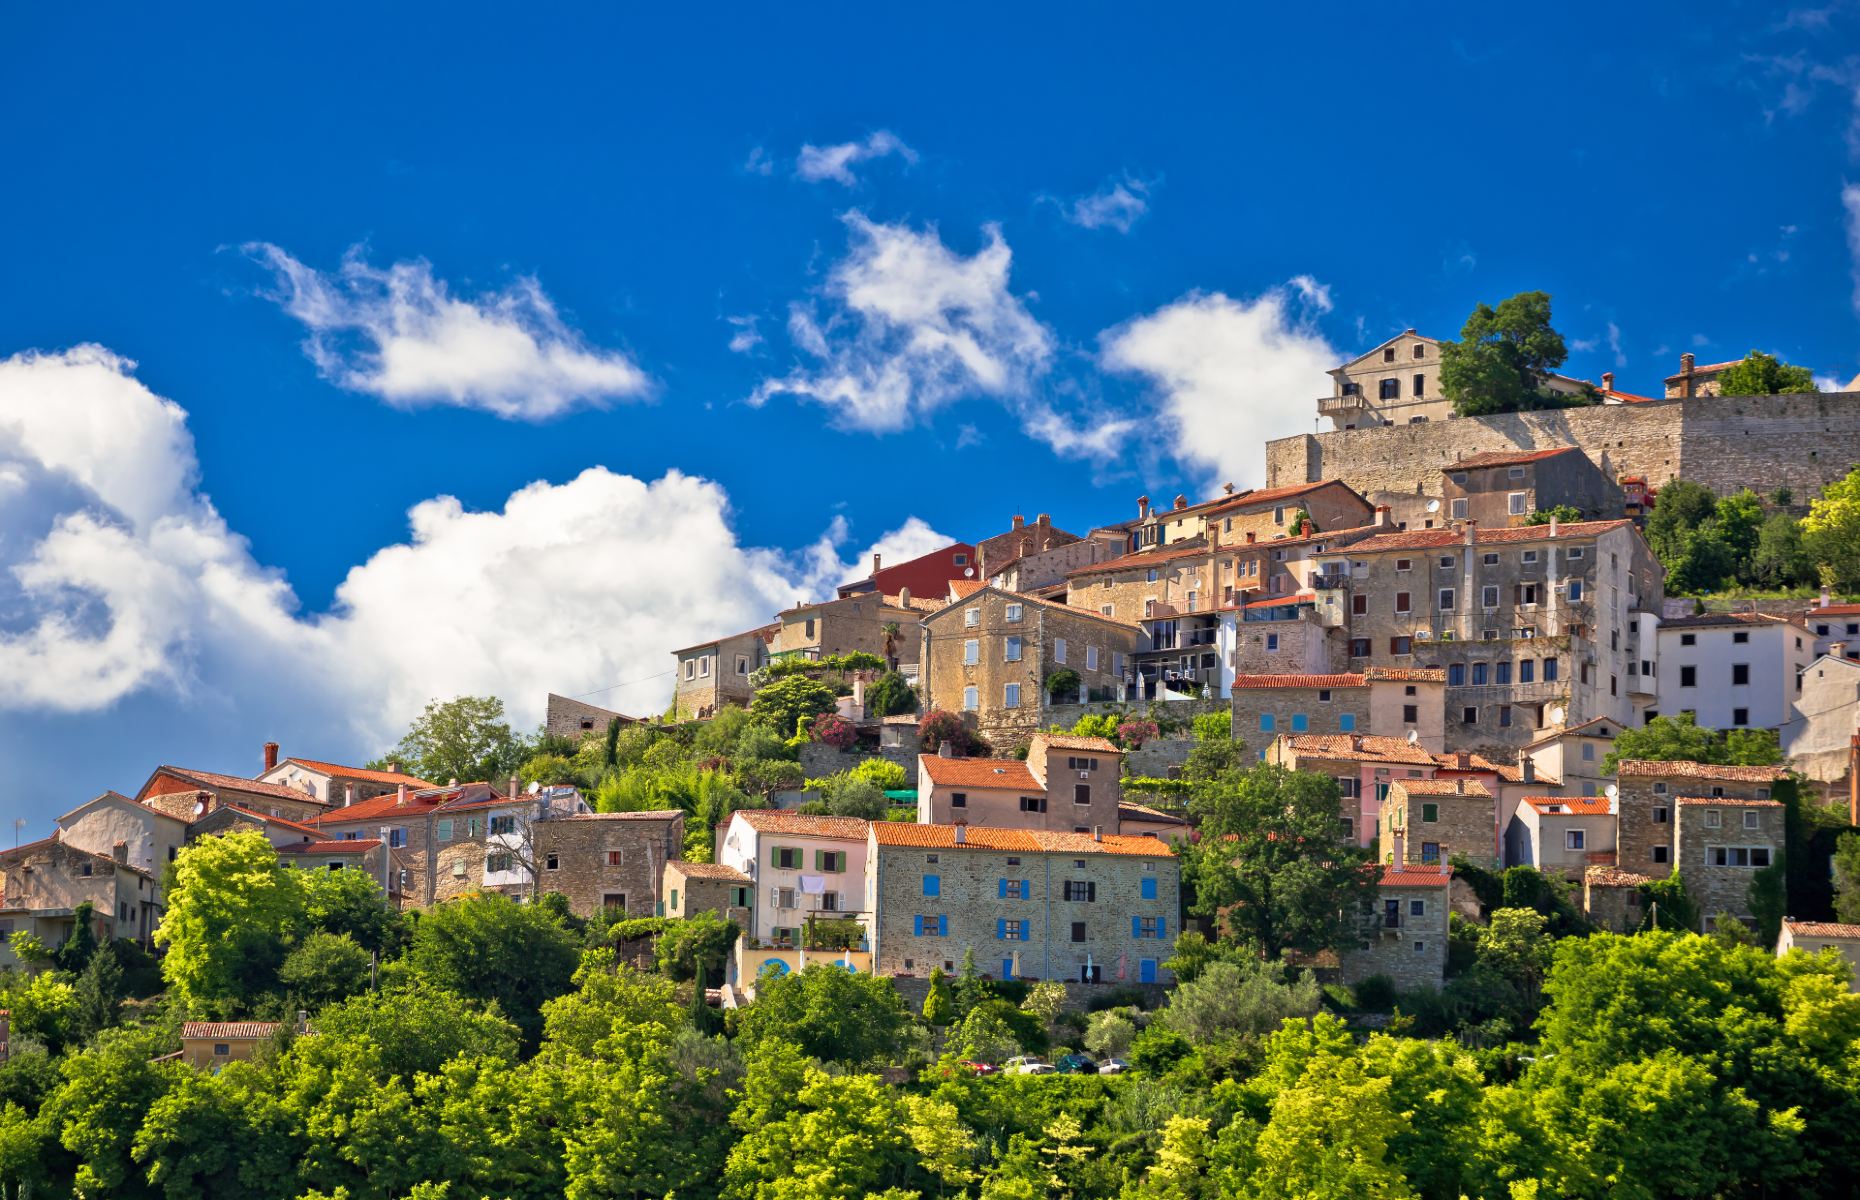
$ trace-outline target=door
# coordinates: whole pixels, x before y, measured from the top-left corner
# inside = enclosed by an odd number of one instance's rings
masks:
[[[1087,965],[1081,964],[1079,970],[1079,981],[1083,983],[1094,984],[1101,982],[1102,972],[1102,965],[1095,964]]]
[[[1013,962],[1012,958],[1002,960],[1002,967],[1001,978],[1005,980],[1013,979]]]
[[[1149,984],[1157,982],[1157,961],[1153,959],[1141,959],[1139,965],[1139,982]]]

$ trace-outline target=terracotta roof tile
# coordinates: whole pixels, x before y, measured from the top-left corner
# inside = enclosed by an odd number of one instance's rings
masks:
[[[968,581],[977,584],[970,592],[942,606],[930,619],[942,616],[954,610],[956,606],[976,592],[988,587],[1014,602],[1044,607],[1050,610],[1084,618],[1135,634],[1142,631],[1136,623],[1103,616],[1095,610],[1071,606],[1061,600],[1044,598],[1033,594],[1013,592],[976,581]]]
[[[1559,456],[1566,453],[1579,452],[1576,446],[1563,446],[1533,451],[1492,451],[1473,454],[1443,466],[1442,471],[1449,471],[1527,464]]]
[[[383,844],[379,839],[334,839],[290,844],[275,848],[278,854],[362,854]]]
[[[1255,601],[1239,606],[1246,609],[1261,609],[1296,605],[1297,604],[1314,602],[1315,598],[1314,594],[1310,592],[1297,593]]]
[[[739,638],[755,636],[766,643],[772,642],[779,633],[781,627],[779,621],[735,634],[712,639],[673,650],[675,655],[720,644],[727,641],[733,641]]]
[[[309,824],[261,813],[234,804],[222,804],[221,809],[229,810],[268,825],[277,825],[296,832],[310,836],[313,840],[322,837],[322,831]]]
[[[1842,616],[1860,615],[1860,603],[1833,604],[1823,607],[1812,607],[1804,611],[1803,616],[1811,619],[1819,615]]]
[[[186,781],[197,783],[207,790],[225,789],[243,791],[251,794],[268,796],[321,806],[325,803],[299,790],[282,785],[262,782],[258,780],[212,772],[162,765],[156,769],[155,775],[167,774]]]
[[[1150,806],[1128,801],[1120,801],[1118,805],[1120,820],[1135,820],[1180,825],[1187,825],[1186,820],[1179,816]]]
[[[1782,923],[1795,935],[1814,938],[1846,940],[1860,940],[1860,924],[1786,920]]]
[[[1366,686],[1368,681],[1364,674],[1280,674],[1252,675],[1244,674],[1235,676],[1232,684],[1233,688],[1256,689],[1279,688],[1342,688]]]
[[[1236,510],[1262,505],[1273,505],[1333,486],[1341,486],[1354,494],[1354,490],[1340,480],[1330,479],[1289,485],[1273,488],[1255,490],[1220,499],[1215,504],[1215,511]]]
[[[950,581],[950,595],[958,600],[967,598],[988,585],[984,580],[959,579]]]
[[[321,774],[396,785],[404,783],[410,787],[431,788],[439,785],[402,772],[395,772],[348,766],[293,756],[281,761],[279,765],[294,763]]]
[[[871,825],[871,836],[879,846],[909,846],[941,849],[1066,854],[1106,854],[1151,857],[1174,857],[1174,850],[1156,838],[1107,834],[1101,839],[1085,834],[976,826],[930,825],[899,822],[876,822]],[[956,839],[958,829],[963,830],[963,841],[959,843]]]
[[[711,863],[697,863],[680,860],[671,860],[665,865],[669,869],[675,870],[687,878],[717,880],[736,883],[750,883],[749,877],[739,870],[723,864]]]
[[[681,818],[687,815],[680,809],[661,809],[618,812],[597,812],[579,813],[549,818],[553,820],[582,821],[669,821]]]
[[[272,1036],[280,1026],[278,1022],[253,1021],[239,1022],[216,1022],[190,1021],[183,1024],[181,1035],[184,1039],[229,1039],[264,1038]]]
[[[1757,612],[1712,613],[1662,620],[1659,629],[1691,629],[1724,626],[1769,624],[1797,624],[1799,619]]]
[[[1405,739],[1374,735],[1328,734],[1283,735],[1289,749],[1300,757],[1389,762],[1407,765],[1432,767],[1437,765],[1434,755],[1417,745],[1410,745]]]
[[[1652,883],[1653,879],[1649,876],[1628,871],[1615,866],[1596,865],[1585,868],[1585,883],[1591,887],[1637,887]]]
[[[1380,886],[1386,888],[1418,888],[1423,887],[1436,888],[1445,887],[1451,882],[1452,870],[1447,866],[1428,866],[1424,864],[1408,864],[1397,866],[1387,866],[1382,869],[1379,881]]]
[[[1034,734],[1034,740],[1044,741],[1047,745],[1054,748],[1091,751],[1099,753],[1123,753],[1114,743],[1103,737],[1047,733]]]
[[[1035,778],[1024,762],[1011,759],[973,758],[947,758],[932,754],[919,755],[920,763],[934,785],[942,786],[1044,792],[1044,787]]]
[[[1680,806],[1719,807],[1783,807],[1780,801],[1769,799],[1742,799],[1730,797],[1677,797],[1676,802]]]
[[[1611,810],[1611,801],[1606,797],[1572,797],[1535,796],[1522,798],[1520,802],[1529,805],[1539,813],[1590,816],[1607,815]]]
[[[1465,535],[1461,528],[1400,531],[1376,535],[1356,543],[1353,548],[1356,552],[1376,552],[1409,549],[1441,548],[1464,543]],[[1508,528],[1475,528],[1475,545],[1481,545],[1551,540],[1550,526],[1546,524]],[[1631,527],[1632,521],[1619,520],[1559,523],[1557,538],[1589,538],[1620,528]]]
[[[1367,667],[1364,673],[1369,681],[1419,682],[1444,683],[1446,679],[1446,668],[1417,668],[1375,667]]]
[[[1489,799],[1492,795],[1480,781],[1461,778],[1444,779],[1440,778],[1424,778],[1420,779],[1399,779],[1391,781],[1390,788],[1400,787],[1409,795],[1459,795]]]
[[[844,840],[864,840],[871,823],[858,818],[804,814],[789,810],[767,809],[743,809],[733,814],[759,833],[786,834]]]
[[[1699,365],[1694,366],[1690,376],[1695,378],[1700,375],[1709,373],[1722,371],[1737,364],[1744,360],[1733,360],[1719,363]],[[1688,377],[1684,372],[1666,377],[1664,382],[1669,384],[1682,382]]]
[[[1209,556],[1215,551],[1204,542],[1197,539],[1194,544],[1186,544],[1171,548],[1135,552],[1102,562],[1088,565],[1067,572],[1067,579],[1090,574],[1130,570],[1188,558]]]
[[[1610,718],[1603,716],[1585,721],[1573,726],[1569,726],[1546,735],[1529,744],[1529,749],[1547,745],[1565,736],[1577,735],[1586,736],[1607,736],[1598,734],[1581,734],[1580,731],[1605,723],[1619,725]]]
[[[1653,777],[1701,779],[1725,781],[1766,783],[1779,781],[1787,777],[1789,768],[1781,766],[1752,766],[1704,764],[1687,761],[1623,760],[1616,764],[1616,777]]]

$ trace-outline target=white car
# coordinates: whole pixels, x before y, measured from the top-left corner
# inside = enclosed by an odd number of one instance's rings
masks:
[[[1128,1064],[1123,1060],[1116,1058],[1110,1058],[1100,1063],[1097,1068],[1098,1074],[1105,1075],[1123,1074],[1128,1068]]]
[[[1001,1068],[1007,1074],[1019,1074],[1042,1075],[1055,1073],[1057,1068],[1035,1056],[1017,1056],[1009,1059]]]

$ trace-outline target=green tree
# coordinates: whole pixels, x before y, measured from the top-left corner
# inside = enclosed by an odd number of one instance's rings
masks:
[[[1734,730],[1726,734],[1698,726],[1692,713],[1682,713],[1658,716],[1639,729],[1623,729],[1603,762],[1604,772],[1613,773],[1620,761],[1682,761],[1726,765],[1778,765],[1784,760],[1774,730]]]
[[[1467,416],[1563,406],[1567,402],[1544,387],[1546,376],[1565,361],[1568,353],[1563,339],[1551,325],[1551,298],[1546,292],[1535,291],[1516,294],[1494,308],[1481,302],[1473,311],[1462,328],[1460,341],[1441,343],[1440,385],[1443,393],[1459,415]]]
[[[869,779],[850,772],[844,772],[819,781],[817,785],[821,796],[820,805],[827,814],[854,817],[866,820],[884,820],[889,809],[889,802],[881,787]]]
[[[1842,923],[1860,924],[1860,833],[1848,832],[1838,838],[1832,865],[1834,885],[1836,919]]]
[[[793,675],[775,681],[765,686],[756,693],[750,705],[750,713],[759,720],[765,722],[785,737],[792,737],[803,722],[834,709],[836,696],[830,687],[806,676]]]
[[[247,1063],[233,1063],[217,1074],[182,1072],[172,1087],[151,1104],[136,1131],[129,1151],[147,1180],[167,1200],[267,1200],[291,1196],[295,1165],[285,1109],[268,1087],[269,1081],[259,1069]]]
[[[750,1047],[774,1037],[794,1043],[805,1055],[824,1061],[857,1064],[887,1062],[894,1055],[910,1016],[890,979],[849,972],[836,965],[811,964],[799,972],[758,982],[755,1005],[730,1011],[733,1030]]]
[[[554,913],[539,905],[519,904],[500,894],[473,894],[424,912],[415,929],[406,962],[417,977],[481,1002],[495,1001],[532,1043],[541,1031],[543,1002],[565,990],[577,966],[576,940]]]
[[[867,717],[877,718],[914,712],[918,703],[916,693],[900,672],[893,670],[886,672],[865,689]]]
[[[1709,488],[1683,479],[1673,479],[1659,489],[1654,508],[1646,521],[1645,536],[1656,557],[1670,569],[1684,555],[1688,537],[1716,514],[1717,498]]]
[[[950,1031],[948,1042],[949,1050],[966,1061],[998,1064],[1022,1052],[1023,1046],[1014,1029],[993,1002],[975,1006]]]
[[[280,981],[306,1008],[316,1010],[360,992],[368,983],[371,958],[348,934],[333,934],[319,931],[306,936],[286,957],[279,971]]]
[[[1284,1020],[1309,1017],[1317,1013],[1323,992],[1310,972],[1288,973],[1282,965],[1254,960],[1222,960],[1210,964],[1191,982],[1176,986],[1168,1005],[1157,1014],[1159,1024],[1198,1043],[1235,1035],[1262,1035],[1277,1029]]]
[[[506,721],[503,700],[487,696],[461,696],[447,701],[430,700],[389,757],[424,779],[442,783],[452,779],[498,781],[513,773],[526,756],[528,750]]]
[[[1824,582],[1847,592],[1860,590],[1860,467],[1856,467],[1842,479],[1829,483],[1811,504],[1809,513],[1802,523],[1804,549],[1820,570]]]
[[[75,1161],[72,1189],[84,1199],[108,1197],[135,1200],[160,1194],[146,1180],[131,1155],[134,1136],[150,1108],[190,1070],[178,1063],[151,1061],[172,1047],[171,1036],[154,1029],[118,1029],[105,1032],[91,1048],[68,1057],[61,1066],[62,1084],[46,1101],[42,1114],[63,1148]]]
[[[955,1010],[951,986],[947,976],[941,966],[932,968],[922,1012],[923,1019],[933,1027],[942,1028],[951,1024],[955,1018]]]
[[[276,971],[284,956],[284,932],[302,920],[302,893],[262,833],[246,830],[197,840],[181,850],[175,862],[166,911],[153,937],[166,952],[162,962],[163,975],[172,991],[188,1011],[204,1015],[226,1015],[245,1010],[253,999],[275,986]]]
[[[1800,519],[1787,513],[1775,513],[1766,518],[1759,530],[1756,546],[1751,558],[1750,579],[1759,586],[1772,589],[1788,589],[1812,585],[1816,579],[1815,567],[1804,546]]]
[[[1731,495],[1719,499],[1715,507],[1712,522],[1732,564],[1734,573],[1741,582],[1753,582],[1753,564],[1765,518],[1759,497],[1747,487]]]
[[[724,1196],[732,1200],[862,1200],[866,1197],[894,1195],[900,1200],[913,1193],[890,1192],[915,1176],[916,1153],[907,1129],[909,1121],[896,1094],[871,1075],[832,1076],[810,1067],[790,1109],[774,1120],[752,1126],[730,1152],[724,1174]]]
[[[1582,518],[1582,512],[1571,505],[1559,504],[1548,509],[1532,512],[1526,523],[1532,526],[1548,525],[1553,519],[1561,523],[1579,522]]]
[[[1744,359],[1722,371],[1718,377],[1720,394],[1726,396],[1745,396],[1819,392],[1811,369],[1782,363],[1776,357],[1753,349]]]
[[[1119,1057],[1128,1054],[1138,1031],[1136,1020],[1136,1010],[1128,1007],[1116,1007],[1095,1012],[1088,1017],[1083,1040],[1087,1049],[1102,1057]]]
[[[1195,784],[1189,803],[1201,836],[1183,855],[1183,876],[1195,886],[1195,912],[1217,919],[1228,936],[1263,958],[1278,958],[1286,949],[1312,953],[1341,946],[1359,934],[1377,886],[1367,853],[1342,838],[1342,801],[1333,778],[1261,763],[1241,773],[1229,772]]]
[[[418,980],[410,980],[379,992],[362,993],[322,1010],[315,1019],[316,1037],[299,1039],[292,1047],[292,1054],[363,1060],[370,1078],[437,1073],[445,1063],[460,1056],[515,1061],[518,1042],[516,1028],[496,1009],[473,1003],[455,992]]]
[[[347,936],[363,950],[384,954],[399,948],[406,932],[403,919],[371,872],[357,870],[293,872],[291,877],[302,893],[302,930]]]
[[[73,1032],[80,1041],[88,1041],[117,1023],[118,1007],[124,997],[123,973],[118,957],[109,945],[95,949],[72,990],[76,1008],[73,1018]]]

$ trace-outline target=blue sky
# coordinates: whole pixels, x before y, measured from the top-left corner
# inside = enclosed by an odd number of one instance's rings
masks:
[[[266,737],[306,755],[358,760],[379,750],[427,696],[496,690],[528,724],[547,690],[594,691],[633,712],[664,705],[666,649],[760,620],[769,606],[829,586],[877,545],[897,553],[1043,511],[1074,530],[1130,515],[1136,497],[1259,482],[1261,438],[1310,429],[1323,367],[1408,326],[1451,337],[1472,305],[1534,287],[1552,292],[1573,373],[1652,393],[1687,349],[1709,362],[1761,346],[1841,381],[1860,371],[1855,274],[1860,168],[1860,14],[1848,9],[1718,5],[1180,8],[1160,19],[1109,6],[681,10],[326,4],[308,16],[245,6],[177,15],[138,7],[10,6],[0,18],[0,263],[0,668],[0,752],[13,782],[3,806],[37,823],[105,788],[133,791],[158,761],[250,772]]]

